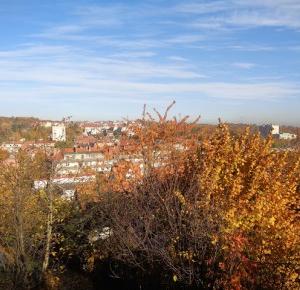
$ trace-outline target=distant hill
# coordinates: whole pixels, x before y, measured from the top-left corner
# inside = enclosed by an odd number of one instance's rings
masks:
[[[11,140],[12,141],[17,141],[22,138],[24,138],[27,140],[43,139],[48,137],[49,130],[45,130],[44,128],[36,128],[36,125],[41,121],[37,118],[31,117],[0,117],[0,142]]]

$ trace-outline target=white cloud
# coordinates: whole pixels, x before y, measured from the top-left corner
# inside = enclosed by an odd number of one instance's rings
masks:
[[[203,98],[212,98],[230,100],[256,100],[261,101],[279,99],[283,99],[297,96],[300,92],[299,86],[287,83],[228,83],[215,82],[193,83],[157,83],[122,81],[108,79],[102,80],[82,80],[80,77],[71,81],[70,79],[68,83],[57,85],[41,84],[26,88],[18,89],[7,84],[1,88],[0,97],[3,101],[12,98],[21,101],[28,98],[39,100],[44,98],[49,99],[53,102],[56,98],[64,100],[70,99],[74,102],[89,98],[102,99],[114,101],[115,98],[122,100],[130,100],[133,102],[147,99],[158,103],[161,97],[174,98],[186,96],[186,97]]]
[[[240,52],[277,52],[281,48],[274,45],[264,45],[258,42],[247,42],[238,36],[230,38],[222,31],[237,30],[261,26],[267,27],[300,28],[299,5],[293,0],[264,1],[252,0],[221,0],[219,1],[197,1],[181,4],[169,9],[165,7],[151,11],[140,4],[135,10],[130,6],[119,5],[105,6],[89,6],[81,7],[70,15],[70,23],[57,23],[31,38],[33,43],[21,46],[14,50],[0,51],[0,81],[1,85],[0,100],[16,100],[16,104],[24,101],[54,103],[60,100],[64,103],[82,104],[86,100],[110,103],[126,102],[131,103],[157,103],[175,98],[191,100],[206,99],[221,99],[225,102],[241,103],[245,100],[263,101],[268,100],[281,100],[300,97],[300,84],[285,81],[285,77],[276,79],[260,74],[252,78],[249,71],[247,81],[237,81],[240,77],[232,67],[248,70],[263,64],[262,58],[248,62],[237,62],[221,67],[220,63],[228,63],[221,54],[210,54],[211,50],[226,49],[233,50],[240,56],[235,59],[253,59],[242,56]],[[284,49],[297,51],[299,47],[289,42]],[[227,79],[230,74],[230,81],[222,81],[223,77]],[[56,42],[59,45],[49,45]],[[199,52],[200,48],[207,50]]]
[[[172,38],[167,39],[161,41],[165,41],[166,43],[175,44],[188,44],[197,42],[202,41],[205,39],[203,36],[195,34],[191,34],[187,35],[179,35]]]
[[[80,22],[89,27],[94,27],[117,26],[122,25],[127,17],[132,12],[127,7],[120,5],[84,5],[86,6],[81,6],[76,9],[72,12],[75,16],[79,17]]]
[[[114,53],[110,56],[113,58],[149,58],[153,57],[157,55],[158,54],[152,51],[125,51],[127,52]]]
[[[288,49],[292,51],[298,51],[296,52],[300,51],[300,45],[295,45],[293,46],[289,46]]]
[[[188,14],[199,16],[198,20],[194,20],[189,23],[193,26],[200,28],[222,29],[229,28],[248,28],[260,26],[261,27],[283,27],[293,29],[300,29],[300,2],[297,0],[266,0],[262,1],[254,0],[225,0],[227,1],[205,2],[200,3],[196,2],[191,2],[187,4],[180,5],[176,8],[179,13]]]
[[[167,79],[198,79],[204,77],[201,73],[197,72],[192,66],[185,63],[159,63],[145,59],[155,54],[143,51],[133,53],[129,58],[122,55],[117,56],[116,54],[100,57],[88,51],[75,49],[65,46],[33,46],[13,51],[0,51],[0,81],[8,81],[12,80],[25,81],[35,81],[49,83],[63,83],[71,81],[78,78],[86,80],[112,78],[110,79],[127,80]],[[131,52],[123,52],[127,54]]]
[[[11,50],[1,51],[0,49],[0,60],[5,60],[23,57],[33,57],[37,58],[39,56],[55,56],[64,54],[68,54],[70,52],[70,48],[68,46],[58,45],[54,46],[50,45],[24,45],[26,46],[22,46],[15,50]]]
[[[199,14],[209,14],[226,10],[228,9],[228,7],[225,1],[215,1],[213,2],[201,2],[203,3],[195,2],[191,2],[177,5],[174,9],[178,12],[184,13]]]
[[[180,62],[184,62],[188,61],[188,59],[180,56],[169,56],[168,59],[172,61]]]
[[[257,65],[253,63],[241,62],[238,62],[231,64],[235,67],[242,69],[250,69],[256,66]]]
[[[249,43],[247,44],[239,44],[227,46],[226,47],[231,49],[243,51],[257,52],[260,51],[273,51],[278,49],[278,47],[276,47],[268,45],[264,45],[258,44]]]
[[[247,83],[204,81],[201,74],[195,71],[192,66],[185,62],[180,62],[175,64],[165,63],[158,63],[133,59],[102,57],[91,55],[86,55],[86,52],[74,51],[68,47],[53,46],[41,47],[34,46],[9,52],[0,52],[0,80],[1,84],[0,99],[14,98],[23,101],[25,97],[33,100],[43,98],[54,100],[58,98],[70,99],[74,102],[87,98],[105,99],[111,98],[112,102],[115,98],[140,102],[145,99],[159,102],[163,98],[182,97],[184,96],[198,98],[202,97],[243,100],[264,100],[281,99],[298,96],[300,92],[300,86],[295,84],[282,81],[274,82],[263,82],[255,81]],[[239,67],[250,68],[253,64],[243,63],[236,63]]]

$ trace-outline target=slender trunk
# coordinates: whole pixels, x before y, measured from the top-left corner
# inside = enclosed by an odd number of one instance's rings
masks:
[[[14,281],[16,285],[21,284],[25,284],[27,279],[27,267],[25,249],[24,241],[23,212],[23,202],[22,193],[15,192],[15,197],[14,215],[15,223],[15,231],[16,237],[15,235],[16,240],[15,249],[16,264],[15,281]]]
[[[42,268],[42,272],[44,273],[47,271],[49,263],[49,259],[51,246],[52,235],[53,217],[53,193],[51,188],[50,187],[49,194],[49,205],[47,223],[47,231],[46,242],[44,258]]]
[[[16,233],[16,249],[17,259],[17,263],[20,269],[24,267],[25,259],[25,253],[24,240],[23,223],[23,219],[22,214],[20,210],[18,205],[17,204],[16,211],[15,219],[16,225],[16,229],[15,227]]]

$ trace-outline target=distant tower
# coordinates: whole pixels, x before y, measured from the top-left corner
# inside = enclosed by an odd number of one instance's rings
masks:
[[[52,140],[55,141],[66,141],[66,132],[65,125],[63,124],[58,125],[52,126]]]

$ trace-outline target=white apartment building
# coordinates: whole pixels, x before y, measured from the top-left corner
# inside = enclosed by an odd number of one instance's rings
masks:
[[[64,124],[62,124],[58,125],[52,126],[52,140],[55,141],[66,141],[66,129]]]
[[[280,134],[280,129],[279,125],[273,125],[272,123],[271,128],[271,133],[272,135],[276,135]]]
[[[73,152],[65,152],[63,159],[57,165],[57,173],[60,175],[78,174],[82,169],[86,168],[90,168],[96,171],[103,172],[110,171],[111,165],[105,158],[103,153],[99,151],[89,151],[82,149],[78,149]]]
[[[277,136],[279,136],[280,132],[280,128],[279,125],[268,124],[266,125],[260,126],[259,129],[260,132],[263,137],[267,137],[270,134]]]

